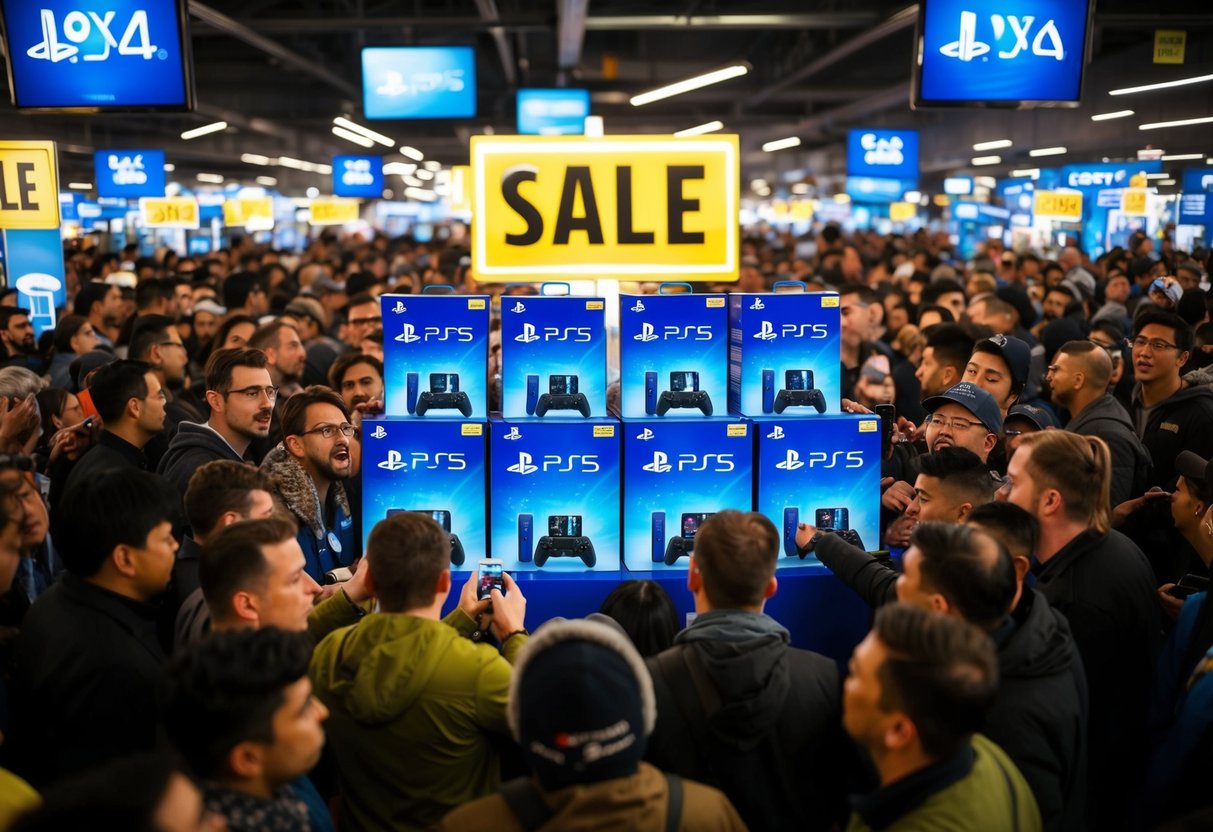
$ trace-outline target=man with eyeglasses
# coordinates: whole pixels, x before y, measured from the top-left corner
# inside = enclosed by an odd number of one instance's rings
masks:
[[[985,390],[970,382],[960,382],[939,395],[927,399],[922,403],[929,415],[925,423],[924,438],[929,452],[934,452],[946,447],[960,447],[969,450],[986,462],[1002,428],[1002,417],[995,399]]]
[[[317,583],[325,583],[324,574],[340,567],[350,567],[359,555],[359,540],[343,481],[353,476],[355,455],[359,453],[358,429],[350,423],[350,414],[341,397],[327,387],[315,385],[287,399],[282,414],[283,441],[267,455],[261,467],[274,481],[277,496],[299,523],[298,541],[306,559],[306,571]]]
[[[152,314],[136,318],[128,348],[128,358],[149,363],[160,382],[166,397],[166,416],[163,431],[151,440],[145,450],[151,466],[156,468],[183,421],[200,422],[203,415],[186,394],[185,388],[189,354],[172,318],[164,315]]]
[[[265,354],[259,350],[234,348],[217,350],[210,356],[205,369],[206,397],[211,413],[206,423],[183,422],[156,470],[173,485],[182,498],[195,471],[208,462],[221,459],[244,462],[252,440],[268,436],[277,390],[271,383]]]
[[[359,349],[362,339],[376,329],[382,327],[382,316],[380,300],[370,293],[360,293],[351,298],[347,310],[347,319],[342,337],[345,343],[353,350]]]

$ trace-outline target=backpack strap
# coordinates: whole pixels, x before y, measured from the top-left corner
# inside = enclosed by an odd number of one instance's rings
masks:
[[[681,822],[683,799],[683,788],[681,778],[674,774],[664,773],[667,784],[668,799],[665,832],[678,832]]]
[[[543,800],[539,791],[528,777],[520,777],[502,784],[500,794],[523,828],[527,830],[537,830],[552,818],[553,812]]]

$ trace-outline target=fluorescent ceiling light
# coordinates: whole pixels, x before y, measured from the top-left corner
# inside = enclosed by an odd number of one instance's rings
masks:
[[[198,173],[195,178],[201,182],[216,184],[221,184],[225,181],[223,176],[217,174],[207,173]]]
[[[717,120],[682,130],[676,131],[673,135],[677,137],[687,137],[701,135],[714,132],[723,129],[724,125],[721,121]]]
[[[175,165],[167,162],[164,166],[164,172],[171,172],[175,171]]]
[[[1150,173],[1146,175],[1146,179],[1151,180],[1167,179],[1170,175],[1166,173]]]
[[[1187,154],[1169,154],[1161,156],[1160,159],[1164,161],[1196,160],[1205,158],[1203,153],[1189,153]]]
[[[363,126],[343,117],[340,116],[333,119],[334,125],[341,127],[389,148],[395,147],[395,141],[389,137]]]
[[[806,183],[797,183],[791,186],[791,193],[798,195],[803,195],[809,193],[809,185]]]
[[[1029,157],[1041,157],[1057,155],[1062,155],[1067,153],[1067,148],[1060,146],[1053,147],[1050,147],[1034,149],[1029,151]]]
[[[1002,160],[1000,156],[994,155],[989,156],[975,157],[971,159],[971,166],[985,166],[1001,164]]]
[[[276,186],[278,181],[275,177],[267,176],[259,176],[255,178],[255,182],[261,185],[269,187]]]
[[[1169,88],[1213,81],[1213,74],[1171,81],[1118,89],[1109,91],[1109,95],[1115,96]]]
[[[1012,140],[1006,139],[1001,139],[977,143],[972,146],[973,151],[985,151],[1011,147],[1013,144]]]
[[[257,154],[246,153],[241,155],[241,161],[248,164],[263,166],[267,166],[271,164],[273,160],[263,155]]]
[[[1035,168],[1031,169],[1024,169],[1012,170],[1009,175],[1014,178],[1028,178],[1035,179],[1039,177],[1040,172],[1040,168]]]
[[[314,199],[319,197],[320,193],[319,189],[313,186],[307,188],[305,194],[310,198]]]
[[[1159,186],[1173,186],[1176,184],[1176,180],[1171,178],[1160,180],[1154,183]]]
[[[420,187],[425,184],[419,179],[412,175],[407,174],[402,176],[402,179],[407,185],[415,187]]]
[[[403,155],[417,162],[421,162],[425,158],[423,153],[415,148],[403,145],[399,148],[399,152]]]
[[[1143,124],[1139,126],[1139,130],[1149,130],[1209,123],[1213,122],[1213,117],[1198,117],[1200,118],[1187,119],[1174,121]]]
[[[75,190],[92,190],[93,186],[92,183],[80,182],[72,182],[68,184],[68,188]]]
[[[766,152],[773,152],[800,146],[802,140],[798,137],[790,137],[782,139],[767,142],[762,145],[762,150]]]
[[[332,127],[332,133],[346,140],[359,145],[365,148],[371,148],[376,144],[372,139],[336,125]]]
[[[314,164],[315,172],[324,175],[328,175],[332,173],[332,169],[331,165],[323,164]]]
[[[751,188],[756,190],[768,187],[769,183],[765,179],[759,178],[751,181]]]
[[[415,187],[408,187],[404,189],[404,194],[407,198],[427,202],[433,202],[439,198],[433,191]]]
[[[1122,110],[1090,116],[1092,121],[1102,121],[1127,117],[1135,114],[1135,111],[1131,110]]]
[[[223,121],[220,121],[182,132],[181,139],[188,140],[200,137],[208,134],[225,130],[228,126],[227,122]]]
[[[921,192],[917,191],[908,191],[904,193],[903,199],[905,202],[916,203],[920,201],[922,196]]]
[[[429,181],[435,179],[435,174],[431,171],[427,169],[419,169],[414,174],[416,178],[425,181]]]
[[[392,175],[411,174],[417,170],[417,164],[398,162],[390,162],[383,165],[383,171],[385,175]]]
[[[643,93],[632,97],[629,102],[634,106],[641,106],[745,75],[749,72],[750,68],[747,64],[735,64]]]
[[[441,163],[431,160],[427,161],[423,164],[424,169],[428,171],[435,172],[441,170]]]

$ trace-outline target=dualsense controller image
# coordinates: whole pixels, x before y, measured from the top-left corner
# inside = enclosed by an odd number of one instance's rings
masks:
[[[672,408],[695,408],[700,410],[704,416],[711,416],[713,411],[711,400],[707,392],[699,389],[699,373],[694,371],[677,371],[670,373],[670,389],[662,392],[656,404],[656,416],[663,416]]]

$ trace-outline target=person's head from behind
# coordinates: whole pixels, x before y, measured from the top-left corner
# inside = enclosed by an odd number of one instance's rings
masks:
[[[441,607],[451,588],[450,561],[450,535],[427,514],[416,512],[401,512],[378,522],[372,530],[367,542],[365,568],[369,568],[367,585],[384,612],[395,613],[427,610]]]
[[[123,830],[127,832],[222,832],[227,826],[223,818],[205,809],[201,792],[176,757],[165,753],[155,753],[119,759],[74,778],[60,782],[44,792],[41,806],[16,820],[9,832],[64,832],[68,830]]]
[[[348,479],[352,471],[351,444],[358,430],[350,422],[350,413],[343,399],[331,389],[322,385],[312,385],[288,399],[282,411],[283,446],[315,482]]]
[[[1006,499],[1035,516],[1042,526],[1082,525],[1101,533],[1108,531],[1110,510],[1109,503],[1111,468],[1109,448],[1100,437],[1078,435],[1065,431],[1043,431],[1026,436],[1009,463],[1007,473],[1011,485]]]
[[[161,720],[169,741],[197,776],[239,791],[270,794],[313,768],[319,760],[325,737],[322,724],[329,712],[314,696],[307,672],[314,643],[306,633],[268,627],[220,632],[194,644],[173,659],[162,680],[160,695]]]
[[[903,571],[896,583],[898,601],[914,604],[930,611],[956,615],[988,632],[997,628],[1009,613],[1018,589],[1015,570],[1010,555],[997,539],[971,526],[945,523],[921,523],[912,531],[910,546],[903,559]]]
[[[1030,568],[1040,537],[1040,524],[1034,516],[1013,503],[999,500],[976,506],[966,518],[966,524],[984,532],[1002,544],[1011,557],[1019,587],[1015,599],[1017,605],[1022,589],[1022,583]]]
[[[107,430],[121,434],[140,448],[163,429],[166,413],[166,398],[160,382],[151,366],[141,361],[121,360],[103,366],[93,375],[89,389],[93,403]]]
[[[647,657],[656,655],[672,645],[674,637],[679,630],[675,606],[669,595],[658,582],[650,580],[629,580],[618,585],[603,602],[599,611],[617,622],[627,634],[641,655]]]
[[[1112,361],[1106,349],[1091,340],[1067,342],[1059,348],[1047,370],[1046,375],[1053,401],[1068,409],[1080,398],[1085,399],[1094,396],[1102,396],[1108,388],[1112,373]]]
[[[199,581],[215,629],[257,628],[271,626],[293,631],[306,631],[308,616],[321,589],[305,570],[306,559],[296,537],[298,531],[293,519],[276,515],[270,517],[237,522],[220,529],[203,544],[199,565]]]
[[[216,460],[199,467],[191,477],[184,498],[185,513],[195,540],[202,543],[220,529],[244,520],[269,518],[274,511],[273,484],[267,475],[252,466],[229,460]]]
[[[541,626],[520,653],[512,673],[506,719],[524,757],[545,791],[575,786],[635,775],[657,715],[651,676],[637,650],[622,632],[606,623],[583,620],[557,620]],[[568,743],[568,736],[602,737],[597,742]]]
[[[713,609],[735,609],[760,612],[765,603],[776,591],[775,568],[781,544],[780,536],[772,522],[760,513],[725,510],[715,514],[705,520],[696,534],[694,551],[688,567],[688,589],[694,594],[697,612]]]
[[[259,350],[247,349],[221,349],[212,353],[205,367],[206,398],[211,410],[211,420],[220,422],[230,431],[249,440],[265,438],[269,432],[278,390],[272,384],[265,354]]]
[[[1163,384],[1177,384],[1183,367],[1187,363],[1194,345],[1194,335],[1192,329],[1183,319],[1171,312],[1147,309],[1134,318],[1131,343],[1134,368],[1137,380],[1148,387],[1153,382]]]
[[[878,769],[914,771],[958,753],[980,729],[997,692],[998,668],[993,642],[986,633],[958,617],[935,614],[912,604],[894,603],[877,609],[873,629],[853,652],[844,689],[844,728],[871,756]]]
[[[918,458],[919,473],[915,481],[915,496],[905,512],[920,522],[961,523],[973,507],[994,499],[994,483],[986,463],[978,456],[965,448],[950,446]]]
[[[176,498],[157,475],[132,468],[124,468],[103,473],[92,479],[73,483],[55,506],[52,523],[55,545],[67,569],[78,577],[95,583],[134,600],[147,601],[167,587],[178,546],[173,534],[173,522],[179,514]]]
[[[224,282],[223,287],[224,306],[229,309],[246,311],[251,315],[264,314],[268,308],[268,298],[257,274],[252,272],[240,272],[229,276]]]

